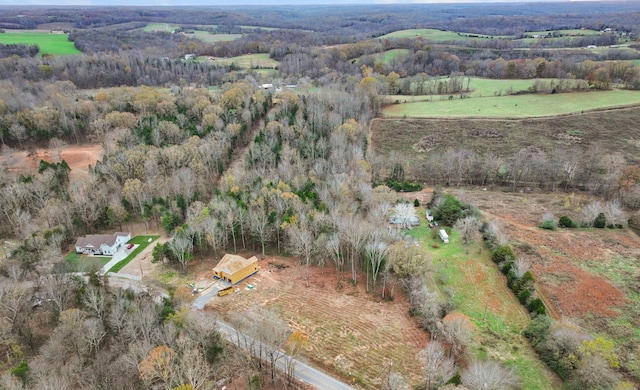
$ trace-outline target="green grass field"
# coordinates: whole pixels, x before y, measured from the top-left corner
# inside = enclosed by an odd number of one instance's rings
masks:
[[[127,264],[153,242],[160,237],[155,235],[147,236],[142,235],[140,236],[136,236],[129,240],[127,244],[135,244],[140,245],[132,251],[126,258],[119,262],[106,272],[111,272],[116,273],[126,266]]]
[[[409,50],[407,49],[391,49],[393,50],[388,50],[381,53],[374,54],[373,56],[377,59],[379,59],[386,64],[388,64],[392,61],[399,57],[401,57],[399,58],[405,57],[409,54]]]
[[[151,32],[155,31],[159,31],[174,32],[177,28],[178,30],[179,26],[174,24],[164,23],[149,23],[144,29],[144,31]]]
[[[387,117],[414,117],[418,118],[437,117],[503,117],[514,118],[550,116],[573,113],[579,113],[585,111],[631,105],[640,104],[640,92],[625,90],[611,90],[609,91],[599,91],[551,94],[530,94],[513,96],[485,97],[474,97],[462,99],[455,97],[450,100],[446,97],[441,96],[435,97],[430,101],[391,105],[386,107],[382,113]]]
[[[477,34],[459,33],[452,31],[445,31],[434,29],[409,29],[407,30],[399,30],[379,37],[378,39],[392,39],[411,38],[422,37],[436,42],[451,41],[461,41],[476,38],[480,39],[503,38],[512,38],[514,37],[493,36]]]
[[[455,229],[451,231],[449,244],[442,243],[439,238],[432,238],[431,230],[423,218],[422,225],[409,231],[410,235],[417,239],[420,245],[419,250],[429,261],[442,295],[442,290],[453,290],[454,310],[465,314],[475,326],[471,351],[478,358],[492,357],[513,368],[522,381],[522,389],[553,389],[558,388],[557,380],[538,358],[520,333],[529,323],[529,316],[512,293],[507,289],[504,277],[490,259],[489,252],[481,241],[471,244],[468,248],[463,245]],[[424,209],[417,213],[424,216]],[[439,248],[432,248],[437,241]]]
[[[555,33],[562,36],[580,36],[599,35],[602,33],[596,30],[586,29],[568,29],[566,30],[560,30],[542,31],[526,32],[522,35],[532,37],[535,35],[545,35],[549,36]]]
[[[44,54],[57,55],[76,55],[81,53],[68,38],[67,34],[51,34],[48,32],[7,32],[0,34],[0,43],[5,44],[19,44],[38,45],[40,49],[39,56]]]
[[[244,69],[248,69],[253,67],[268,68],[274,68],[278,66],[279,62],[270,58],[268,53],[261,53],[259,54],[251,54],[234,57],[226,58],[216,58],[215,61],[216,63],[227,64],[235,63],[239,67]]]
[[[194,34],[189,34],[186,36],[192,36],[205,42],[210,43],[223,42],[227,42],[235,40],[243,36],[240,34],[213,34],[206,31],[196,30]]]

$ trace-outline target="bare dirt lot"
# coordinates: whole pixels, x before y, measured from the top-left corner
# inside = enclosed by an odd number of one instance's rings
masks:
[[[40,161],[43,160],[50,162],[56,162],[60,160],[58,158],[65,160],[71,169],[71,177],[81,177],[87,173],[89,165],[94,166],[98,160],[102,159],[104,152],[102,146],[97,144],[84,144],[82,145],[69,145],[61,148],[58,156],[58,152],[51,149],[36,149],[31,151],[17,150],[10,150],[3,148],[0,154],[0,168],[13,172],[20,173],[32,173],[37,172]]]
[[[299,269],[294,260],[280,257],[269,257],[260,261],[261,271],[255,276],[240,284],[237,292],[229,296],[213,298],[206,307],[225,315],[234,311],[242,311],[254,305],[265,306],[278,313],[287,321],[292,330],[300,330],[309,336],[310,345],[305,355],[310,361],[346,381],[363,388],[379,388],[383,376],[391,367],[402,374],[414,384],[418,383],[420,372],[418,353],[426,344],[429,336],[418,327],[409,315],[409,306],[399,287],[395,287],[395,300],[390,302],[380,300],[377,296],[366,293],[364,275],[359,275],[359,283],[355,286],[348,282],[348,274],[339,275],[333,267],[311,267],[311,287],[306,287],[303,266]],[[199,277],[211,278],[210,271],[203,271]],[[255,287],[249,289],[249,284]]]

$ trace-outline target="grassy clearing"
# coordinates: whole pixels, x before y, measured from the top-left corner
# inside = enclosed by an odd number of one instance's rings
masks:
[[[39,56],[44,54],[57,55],[72,55],[83,54],[74,46],[73,42],[69,42],[67,34],[51,34],[47,32],[8,32],[0,34],[0,43],[5,44],[19,44],[38,45],[40,49]]]
[[[424,224],[408,233],[419,241],[421,250],[430,261],[441,291],[448,289],[454,292],[453,298],[456,310],[466,315],[475,326],[475,337],[476,343],[471,349],[473,354],[479,358],[494,358],[513,368],[523,382],[522,389],[551,389],[558,388],[558,380],[541,362],[520,333],[529,322],[529,316],[506,286],[505,278],[490,260],[489,253],[481,241],[466,247],[462,244],[458,234],[455,230],[451,231],[449,244],[443,244],[438,237],[432,238],[431,228]],[[439,248],[432,248],[437,241]]]
[[[445,31],[434,29],[408,29],[406,30],[400,30],[379,37],[378,39],[390,39],[413,38],[422,37],[436,42],[453,41],[459,41],[477,38],[487,39],[496,38],[508,38],[510,37],[484,35],[478,34],[460,33],[452,31]]]
[[[71,273],[72,272],[86,272],[92,270],[98,270],[101,268],[111,260],[111,257],[99,256],[91,256],[78,254],[74,251],[71,251],[66,257],[65,255],[64,261]]]
[[[516,118],[553,116],[636,104],[640,104],[640,92],[624,90],[612,90],[608,91],[600,91],[554,94],[531,94],[512,96],[490,97],[461,99],[456,97],[450,100],[444,96],[439,96],[429,101],[390,105],[384,109],[383,114],[387,117],[414,117],[418,118],[437,117],[505,117]]]
[[[153,242],[160,237],[156,235],[152,235],[150,236],[137,236],[132,238],[127,244],[134,244],[138,245],[127,257],[116,264],[110,269],[106,271],[116,273],[126,266],[127,264]]]
[[[381,53],[376,54],[372,55],[377,59],[381,60],[384,63],[388,65],[394,60],[400,57],[401,58],[406,56],[410,53],[408,49],[391,49],[393,50],[388,50]]]
[[[163,31],[169,32],[173,32],[181,26],[179,26],[174,24],[164,23],[150,23],[145,26],[144,31],[148,32]]]
[[[267,53],[261,53],[259,54],[251,54],[234,57],[224,58],[218,58],[214,61],[224,64],[228,64],[235,63],[238,67],[246,69],[255,67],[264,68],[274,68],[278,66],[279,62],[275,60],[271,59]]]
[[[601,35],[600,31],[588,29],[568,29],[566,30],[557,30],[543,31],[527,32],[523,33],[524,36],[533,37],[534,35],[538,35],[553,36],[554,34],[558,36],[582,36],[597,35]]]
[[[204,31],[196,30],[192,37],[194,37],[208,43],[227,42],[235,40],[243,36],[240,34],[214,34]]]

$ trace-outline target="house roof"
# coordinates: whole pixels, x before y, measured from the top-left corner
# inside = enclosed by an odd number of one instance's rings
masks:
[[[117,233],[110,235],[87,235],[83,237],[78,238],[75,245],[77,247],[98,248],[104,244],[108,246],[112,246],[115,244],[117,237],[122,236],[129,236],[130,233],[117,232]]]
[[[258,261],[257,256],[252,256],[251,258],[247,259],[241,256],[230,254],[225,254],[224,256],[213,270],[217,272],[221,271],[229,275],[231,275],[240,270],[248,265]]]

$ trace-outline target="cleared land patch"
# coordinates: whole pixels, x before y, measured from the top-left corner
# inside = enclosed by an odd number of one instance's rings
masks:
[[[40,161],[54,162],[57,158],[57,152],[51,149],[38,149],[34,151],[17,151],[4,148],[0,156],[0,168],[19,173],[36,173],[38,169]],[[95,166],[96,162],[103,157],[104,151],[101,145],[93,144],[85,144],[83,145],[72,145],[63,147],[60,151],[60,158],[66,161],[71,169],[70,176],[75,177],[87,174],[89,166]]]
[[[39,55],[47,54],[56,55],[73,55],[79,54],[83,53],[75,47],[73,42],[69,42],[67,34],[52,34],[48,32],[27,32],[16,30],[6,30],[6,32],[0,34],[0,43],[5,44],[17,44],[38,45],[40,50]]]
[[[640,237],[628,229],[562,229],[551,231],[538,228],[541,216],[548,211],[557,216],[567,215],[575,219],[583,206],[592,200],[586,196],[570,194],[522,194],[490,192],[466,189],[452,191],[460,198],[477,206],[483,213],[486,219],[499,221],[503,231],[507,233],[517,256],[526,258],[531,262],[538,288],[546,297],[545,301],[557,318],[563,317],[581,325],[593,335],[603,336],[614,341],[622,366],[636,378],[640,378],[640,360],[638,356],[640,340],[640,265],[637,260],[640,256]]]
[[[465,98],[443,96],[424,102],[416,102],[390,105],[384,108],[383,113],[386,117],[509,117],[530,117],[551,116],[624,106],[640,104],[640,92],[625,90],[611,90],[607,91],[598,91],[552,94],[529,94],[512,96]]]
[[[349,383],[349,372],[359,387],[370,389],[380,388],[382,376],[391,359],[394,369],[400,372],[415,385],[421,381],[421,369],[417,354],[426,344],[428,335],[418,327],[409,315],[409,305],[400,290],[400,286],[396,286],[396,299],[391,302],[382,302],[375,296],[364,292],[364,275],[359,275],[359,283],[356,287],[348,283],[346,275],[342,275],[340,284],[338,274],[332,266],[322,268],[312,267],[311,287],[307,288],[303,277],[304,269],[299,269],[294,260],[286,258],[269,258],[260,262],[261,270],[256,276],[240,284],[240,292],[221,298],[215,297],[207,306],[224,314],[243,310],[253,305],[264,305],[289,321],[291,329],[302,331],[309,336],[310,346],[305,355],[315,364],[338,375]],[[255,287],[250,290],[246,288],[247,283]]]

